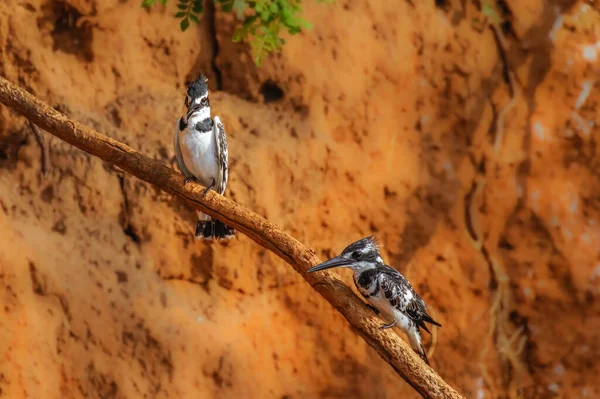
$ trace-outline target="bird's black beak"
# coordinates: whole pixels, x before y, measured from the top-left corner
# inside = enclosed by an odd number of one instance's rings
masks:
[[[191,105],[188,109],[186,116],[186,120],[188,120],[191,115],[195,112],[203,107],[202,105],[194,102]]]
[[[306,272],[310,273],[320,271],[337,267],[346,266],[352,264],[354,261],[347,259],[338,256],[331,259],[311,268]]]

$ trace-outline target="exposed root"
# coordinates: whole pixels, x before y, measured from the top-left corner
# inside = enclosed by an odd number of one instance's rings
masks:
[[[465,197],[465,222],[474,246],[482,255],[488,265],[490,273],[490,289],[494,291],[489,312],[490,322],[487,342],[481,354],[480,367],[482,376],[486,384],[490,389],[493,398],[498,396],[495,390],[495,385],[487,366],[486,358],[493,342],[503,362],[507,367],[507,372],[504,379],[507,385],[509,397],[522,397],[523,387],[520,376],[527,372],[521,357],[527,338],[524,334],[524,326],[515,329],[510,320],[510,313],[513,308],[512,295],[509,278],[501,262],[496,255],[498,243],[485,243],[485,236],[479,227],[476,200],[483,193],[487,185],[486,170],[495,170],[498,163],[497,158],[500,154],[504,143],[505,127],[505,120],[507,116],[514,108],[522,93],[520,85],[508,63],[506,55],[508,47],[508,42],[504,36],[498,22],[490,22],[504,68],[503,74],[510,93],[510,99],[498,113],[495,122],[489,128],[495,130],[494,138],[490,144],[490,151],[485,151],[481,165],[490,164],[489,168],[480,167],[474,179],[471,190]]]
[[[44,138],[39,128],[32,122],[28,120],[29,125],[36,138],[36,140],[40,148],[41,154],[41,166],[42,174],[45,175],[47,174],[50,168],[50,164],[48,147],[45,144]]]
[[[483,235],[478,232],[478,213],[476,212],[474,199],[478,197],[484,190],[487,182],[485,176],[478,174],[473,183],[471,191],[467,195],[465,199],[465,206],[466,210],[465,214],[466,222],[470,235],[473,241],[473,244],[478,251],[481,251],[483,247]]]
[[[507,82],[511,97],[509,103],[505,105],[499,113],[496,120],[496,133],[493,147],[496,154],[499,154],[504,138],[504,121],[506,116],[514,107],[518,99],[521,95],[521,87],[509,65],[506,54],[508,50],[508,43],[498,23],[493,23],[491,26],[493,30],[500,56],[503,63],[504,73],[505,79]]]
[[[513,109],[516,104],[517,100],[520,95],[520,85],[514,85],[515,80],[514,73],[509,70],[508,73],[509,79],[513,88],[513,93],[515,93],[512,97],[508,104],[499,112],[496,122],[496,134],[494,142],[494,150],[495,154],[499,154],[504,138],[504,120],[506,115]]]

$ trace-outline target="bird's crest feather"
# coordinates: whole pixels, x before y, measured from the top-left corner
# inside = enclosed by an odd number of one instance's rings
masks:
[[[187,87],[187,93],[190,98],[194,99],[203,96],[208,93],[208,88],[207,84],[208,80],[205,75],[201,73],[199,77],[194,81],[190,82]]]

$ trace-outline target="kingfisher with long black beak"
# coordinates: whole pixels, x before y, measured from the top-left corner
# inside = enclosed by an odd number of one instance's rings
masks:
[[[218,115],[211,119],[211,113],[207,80],[202,73],[198,79],[188,84],[185,103],[187,111],[177,122],[174,138],[174,144],[177,162],[180,171],[186,177],[185,184],[193,180],[206,187],[204,195],[211,189],[216,190],[219,194],[224,195],[228,180],[228,150],[225,129]],[[197,210],[198,218],[195,235],[197,239],[211,240],[213,237],[219,240],[232,238],[235,233],[234,229],[220,221]]]
[[[384,263],[379,252],[375,239],[371,236],[360,240],[351,244],[344,249],[341,254],[308,270],[309,273],[339,267],[344,267],[352,269],[354,282],[358,290],[381,317],[392,321],[388,324],[383,324],[380,328],[385,329],[397,326],[406,334],[413,350],[422,357],[425,362],[429,364],[422,342],[420,328],[430,333],[425,322],[441,327],[427,312],[425,302],[415,291],[408,280],[399,272]]]

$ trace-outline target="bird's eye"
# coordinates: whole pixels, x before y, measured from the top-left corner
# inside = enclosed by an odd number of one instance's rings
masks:
[[[360,258],[361,254],[361,252],[359,251],[354,251],[351,256],[352,256],[353,259],[358,260]]]

